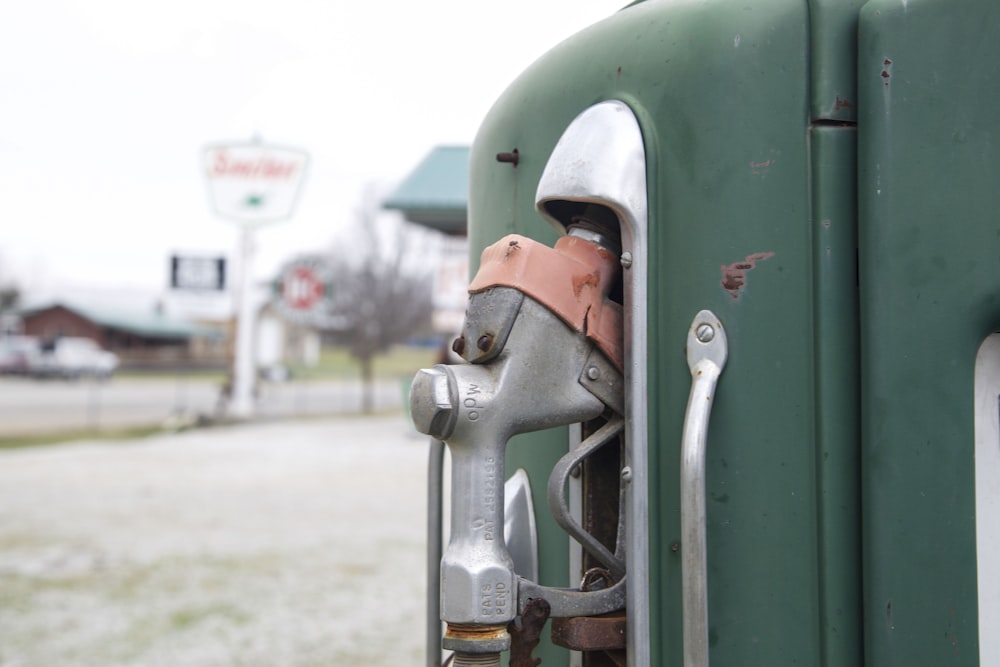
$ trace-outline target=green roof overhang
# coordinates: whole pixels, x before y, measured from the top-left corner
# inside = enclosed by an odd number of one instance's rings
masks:
[[[383,203],[383,208],[400,211],[407,220],[451,235],[465,235],[467,227],[468,185],[468,165],[470,148],[466,146],[439,146],[434,148]]]

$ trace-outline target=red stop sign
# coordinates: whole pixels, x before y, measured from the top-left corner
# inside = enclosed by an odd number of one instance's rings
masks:
[[[325,285],[314,270],[307,266],[297,266],[289,270],[284,277],[282,284],[282,298],[289,307],[296,310],[309,310],[316,306],[323,297],[325,292]]]

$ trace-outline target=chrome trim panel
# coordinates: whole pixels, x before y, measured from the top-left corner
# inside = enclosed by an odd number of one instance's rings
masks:
[[[633,667],[647,667],[650,662],[649,591],[648,587],[649,557],[647,366],[647,302],[648,230],[646,156],[641,129],[633,111],[623,101],[609,100],[586,109],[570,123],[554,149],[540,180],[536,194],[536,207],[543,216],[563,232],[568,222],[558,217],[560,201],[604,205],[617,215],[621,229],[625,310],[624,317],[626,424],[626,461],[632,476],[625,495],[627,542],[626,566],[631,582],[627,603],[628,615],[627,634],[628,664]]]
[[[1000,665],[1000,334],[994,333],[985,339],[977,354],[974,380],[976,540],[979,619],[979,652],[981,665]]]

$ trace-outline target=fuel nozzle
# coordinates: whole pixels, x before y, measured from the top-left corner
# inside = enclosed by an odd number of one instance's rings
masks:
[[[582,231],[562,237],[553,248],[518,235],[509,235],[484,251],[480,270],[470,286],[470,301],[462,334],[455,346],[468,364],[437,366],[417,372],[410,394],[411,415],[417,429],[447,443],[452,456],[452,497],[451,538],[441,562],[441,618],[449,625],[442,646],[456,652],[456,662],[476,656],[487,664],[510,646],[506,626],[517,616],[517,577],[503,538],[504,462],[507,443],[513,435],[594,419],[614,404],[593,382],[594,376],[620,375],[622,365],[621,308],[607,296],[618,280],[619,256],[594,236],[597,231],[580,227]]]

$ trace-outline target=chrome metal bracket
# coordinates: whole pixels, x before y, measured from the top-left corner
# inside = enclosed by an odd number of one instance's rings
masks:
[[[556,522],[590,554],[609,570],[615,581],[625,576],[625,564],[622,553],[624,532],[623,525],[619,523],[617,553],[613,553],[580,525],[573,517],[566,500],[565,487],[573,469],[595,451],[603,446],[622,431],[624,427],[624,419],[617,415],[570,452],[561,458],[554,467],[549,479],[547,497],[550,510]]]
[[[559,232],[568,233],[577,217],[602,208],[614,215],[620,226],[624,303],[624,403],[626,410],[624,463],[631,475],[622,503],[627,545],[625,552],[626,568],[635,581],[647,581],[649,573],[649,504],[647,375],[648,225],[646,155],[642,129],[635,114],[627,104],[619,100],[606,100],[583,110],[567,127],[548,160],[536,193],[536,208]],[[630,591],[627,603],[627,631],[628,665],[636,667],[648,667],[650,663],[650,592],[646,585],[637,585]]]
[[[586,591],[548,587],[520,578],[518,582],[518,612],[522,614],[529,600],[541,598],[549,602],[551,609],[550,618],[568,618],[582,616],[595,616],[623,609],[626,605],[627,578],[622,579],[609,588],[591,591]]]

